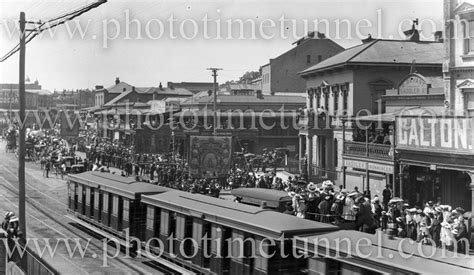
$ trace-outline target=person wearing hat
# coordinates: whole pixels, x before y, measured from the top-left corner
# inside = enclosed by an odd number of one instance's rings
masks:
[[[372,202],[372,212],[378,229],[380,226],[380,220],[382,209],[382,205],[380,204],[380,200],[378,196],[376,194]]]
[[[352,196],[345,195],[346,193],[347,195],[347,190],[343,189],[341,192],[344,196],[345,194],[344,201],[344,203],[342,209],[342,218],[346,221],[350,222],[354,222],[356,218],[355,215],[356,214],[353,209],[353,207],[355,204],[355,203]]]
[[[331,206],[330,202],[331,198],[329,195],[324,195],[323,199],[321,201],[318,206],[319,213],[318,217],[320,222],[329,223],[330,221],[330,217],[328,216],[330,212],[330,208]]]
[[[386,185],[386,188],[382,191],[383,201],[383,205],[386,209],[387,207],[389,202],[392,197],[392,190],[391,190],[389,185]]]
[[[416,212],[416,208],[412,208],[410,209],[406,209],[406,213],[405,217],[406,221],[406,233],[407,237],[412,239],[412,240],[416,241],[417,235],[416,227],[416,223],[414,219],[414,215]]]
[[[292,206],[292,203],[290,202],[289,201],[286,205],[286,209],[283,213],[283,214],[294,215],[295,215],[294,210]]]
[[[455,220],[454,225],[454,229],[453,231],[454,237],[457,243],[457,248],[458,248],[457,252],[467,254],[469,253],[469,236],[466,224],[465,224],[463,215],[459,215],[459,217]]]
[[[306,218],[312,220],[316,220],[317,215],[318,211],[318,205],[320,202],[319,195],[317,192],[317,187],[314,183],[310,183],[307,188],[309,192],[308,197],[306,203],[307,209]]]
[[[433,212],[434,210],[434,205],[433,201],[429,201],[425,203],[425,207],[423,211],[426,214],[424,215],[428,215],[428,214]]]

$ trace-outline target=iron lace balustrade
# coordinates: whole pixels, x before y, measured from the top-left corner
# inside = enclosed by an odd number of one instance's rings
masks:
[[[391,145],[377,144],[361,142],[346,141],[344,145],[344,154],[350,156],[365,157],[373,159],[386,160],[394,160],[393,148]]]

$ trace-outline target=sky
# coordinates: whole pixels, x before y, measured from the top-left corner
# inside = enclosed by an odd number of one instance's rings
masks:
[[[185,1],[179,0],[142,0],[136,1],[110,0],[104,4],[63,25],[45,31],[26,45],[26,74],[32,82],[38,80],[45,89],[53,90],[93,88],[97,85],[112,86],[116,77],[136,87],[158,86],[161,81],[165,85],[168,81],[179,82],[212,82],[211,72],[205,69],[212,67],[223,68],[218,74],[218,83],[237,79],[247,71],[253,71],[293,47],[292,43],[307,33],[316,29],[346,48],[361,44],[360,39],[370,34],[375,38],[404,39],[400,32],[411,27],[410,20],[417,18],[423,23],[418,26],[426,40],[432,40],[432,33],[442,28],[443,0],[254,0]],[[0,57],[6,53],[19,42],[18,23],[19,13],[24,10],[28,21],[46,21],[89,4],[96,0],[0,0]],[[0,64],[0,83],[18,83],[18,53]]]

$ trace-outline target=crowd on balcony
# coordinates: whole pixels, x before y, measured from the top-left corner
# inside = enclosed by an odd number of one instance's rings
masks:
[[[369,129],[369,133],[370,134],[366,135],[365,130],[359,129],[355,129],[353,135],[353,141],[358,142],[364,142],[368,141],[368,143],[375,144],[392,145],[393,143],[393,133],[389,130],[373,130]],[[367,141],[367,137],[368,135],[368,139]]]

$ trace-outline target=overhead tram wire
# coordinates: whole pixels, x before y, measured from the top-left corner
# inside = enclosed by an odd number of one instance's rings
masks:
[[[32,30],[30,28],[30,32],[25,39],[25,44],[29,43],[33,39],[42,32],[49,29],[56,27],[67,22],[103,4],[107,2],[107,0],[102,0],[95,2],[77,10],[73,12],[68,12],[67,14],[59,16],[53,19],[47,20],[49,21],[39,23],[40,26]],[[11,56],[17,52],[18,52],[20,48],[20,44],[18,44],[0,59],[0,62],[4,62],[6,60]],[[49,23],[60,20],[52,24]],[[49,24],[45,27],[42,27],[47,24]]]

